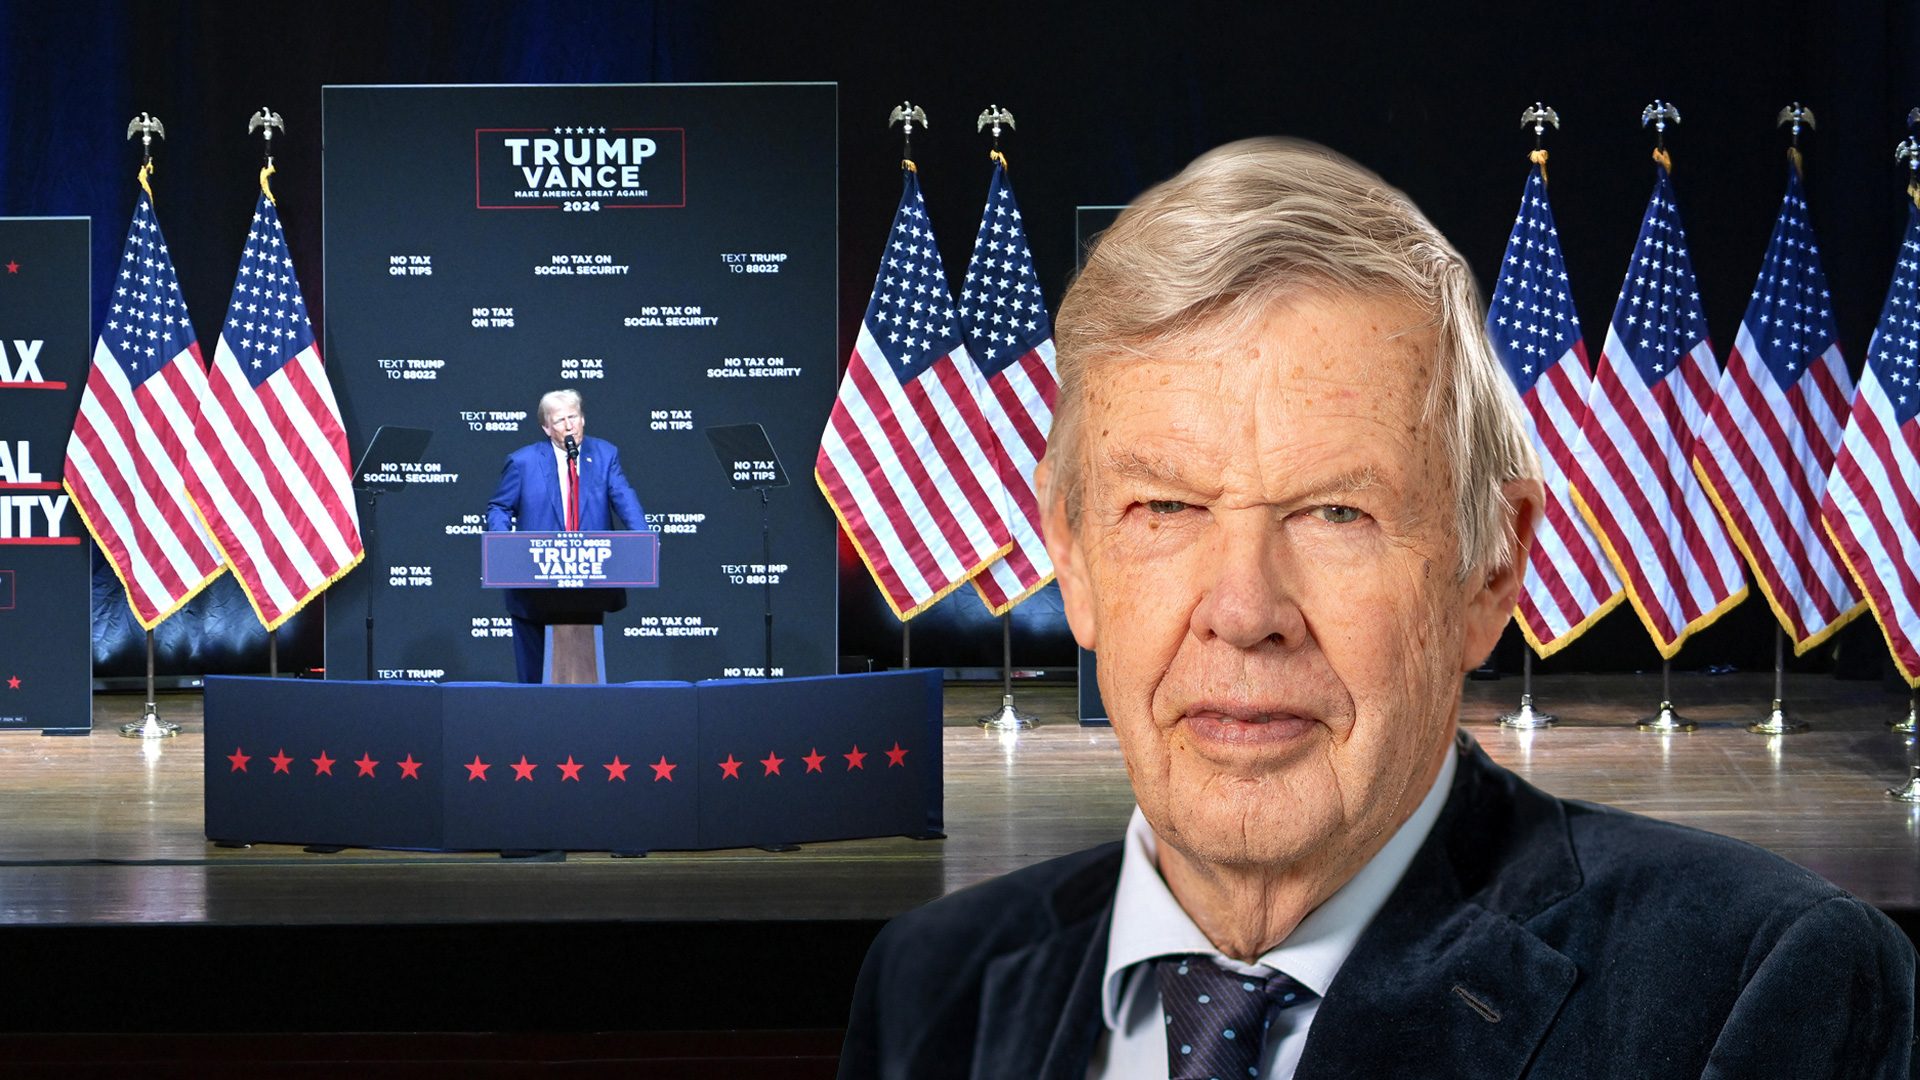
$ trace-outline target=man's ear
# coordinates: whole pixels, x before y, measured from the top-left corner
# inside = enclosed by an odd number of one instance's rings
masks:
[[[1077,643],[1084,649],[1096,649],[1094,608],[1084,549],[1077,531],[1070,527],[1063,494],[1057,494],[1043,506],[1042,523],[1045,543],[1061,592],[1064,612]],[[1036,490],[1045,496],[1049,493],[1049,482],[1055,467],[1054,459],[1046,458],[1037,466],[1035,478]]]
[[[1511,539],[1507,564],[1486,574],[1475,593],[1467,599],[1460,671],[1464,673],[1480,667],[1499,640],[1517,604],[1537,523],[1544,507],[1543,487],[1537,480],[1513,480],[1503,484],[1502,489],[1510,510],[1505,526]]]

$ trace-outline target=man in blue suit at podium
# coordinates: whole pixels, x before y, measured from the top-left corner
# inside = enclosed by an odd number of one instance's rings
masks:
[[[539,402],[539,417],[548,440],[518,449],[506,459],[500,484],[488,505],[488,531],[606,531],[613,528],[609,512],[617,512],[624,528],[636,531],[647,527],[642,507],[621,469],[618,450],[605,440],[585,436],[582,396],[571,389],[547,392]],[[535,621],[523,590],[505,589],[505,604],[513,620],[517,677],[523,683],[541,683],[544,669],[545,628]]]

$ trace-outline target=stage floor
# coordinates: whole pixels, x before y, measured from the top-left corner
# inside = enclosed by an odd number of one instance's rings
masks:
[[[165,694],[161,712],[186,727],[178,739],[146,744],[116,737],[117,724],[138,712],[138,698],[96,696],[96,734],[88,739],[6,735],[0,749],[0,923],[52,925],[206,925],[460,923],[542,921],[878,920],[989,877],[1120,836],[1133,802],[1112,731],[1076,725],[1071,685],[1020,684],[1016,699],[1044,725],[1013,737],[982,732],[969,721],[999,705],[999,685],[955,684],[946,689],[946,840],[880,839],[816,844],[788,853],[747,850],[655,854],[639,860],[576,852],[561,860],[357,850],[313,854],[289,845],[217,850],[203,836],[199,695]],[[1467,683],[1463,723],[1496,759],[1554,794],[1599,802],[1748,840],[1776,851],[1888,910],[1920,909],[1920,809],[1888,800],[1881,792],[1904,779],[1913,747],[1884,726],[1906,703],[1878,686],[1811,676],[1789,678],[1789,702],[1815,728],[1806,734],[1769,738],[1744,730],[1769,704],[1770,675],[1675,675],[1675,702],[1702,726],[1695,734],[1666,737],[1638,733],[1630,722],[1658,698],[1658,675],[1559,676],[1536,681],[1537,702],[1563,718],[1558,727],[1529,734],[1500,729],[1493,721],[1518,698],[1518,679]]]

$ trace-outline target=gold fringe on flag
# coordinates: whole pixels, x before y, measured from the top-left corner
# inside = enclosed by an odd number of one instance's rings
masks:
[[[1670,175],[1672,171],[1671,159],[1669,153],[1663,148],[1656,148],[1653,152],[1653,159],[1662,166],[1665,171]]]
[[[1547,183],[1547,173],[1546,166],[1548,158],[1548,152],[1543,149],[1535,149],[1529,153],[1529,160],[1540,166],[1543,183]]]

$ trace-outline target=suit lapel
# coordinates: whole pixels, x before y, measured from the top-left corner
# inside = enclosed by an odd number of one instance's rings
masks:
[[[1120,860],[1117,843],[1106,857],[1061,885],[1054,893],[1051,913],[1058,930],[1031,945],[993,959],[983,973],[980,1019],[974,1048],[972,1076],[978,1080],[1018,1077],[1040,1080],[1083,1080],[1101,1022],[1101,987]]]
[[[1296,1077],[1302,1079],[1405,1074],[1408,1063],[1418,1063],[1420,1076],[1492,1078],[1522,1075],[1578,977],[1578,966],[1525,929],[1525,920],[1578,889],[1580,878],[1559,804],[1491,763],[1464,735],[1458,774],[1446,808],[1408,872],[1347,959],[1317,1012]]]

